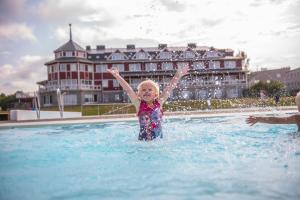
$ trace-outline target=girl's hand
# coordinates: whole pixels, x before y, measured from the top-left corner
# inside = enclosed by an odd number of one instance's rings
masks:
[[[118,69],[113,67],[114,68],[108,69],[106,70],[114,76],[118,76],[119,74],[119,73]]]
[[[177,69],[177,74],[180,78],[181,77],[185,75],[188,74],[189,68],[189,66],[187,65],[183,67]]]
[[[253,116],[249,116],[246,120],[246,122],[248,125],[249,123],[251,127],[252,126],[258,122],[258,118]]]

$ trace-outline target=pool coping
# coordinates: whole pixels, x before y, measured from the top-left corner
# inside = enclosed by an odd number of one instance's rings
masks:
[[[217,117],[237,115],[240,116],[257,115],[274,114],[297,113],[297,106],[282,106],[280,107],[262,107],[246,108],[224,109],[205,110],[189,111],[164,112],[165,119],[180,118],[187,118],[185,117],[194,118],[198,118]],[[91,116],[85,116],[78,118],[53,119],[37,120],[12,121],[0,122],[0,129],[19,127],[44,126],[47,125],[63,125],[72,124],[95,123],[108,122],[131,121],[137,121],[137,118],[135,114],[119,114],[117,115],[113,115]]]

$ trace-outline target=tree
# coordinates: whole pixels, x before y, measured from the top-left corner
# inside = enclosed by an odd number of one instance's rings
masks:
[[[285,90],[285,86],[282,82],[278,81],[272,81],[268,82],[260,81],[259,82],[253,85],[248,89],[244,91],[244,94],[247,96],[252,96],[259,97],[260,93],[261,90],[265,90],[267,92],[268,96],[274,96],[278,94],[283,95],[287,92]]]
[[[0,106],[2,109],[3,110],[8,110],[6,109],[11,108],[13,107],[15,102],[17,101],[15,95],[16,94],[11,95],[7,95],[7,96],[3,93],[1,93],[0,96]]]

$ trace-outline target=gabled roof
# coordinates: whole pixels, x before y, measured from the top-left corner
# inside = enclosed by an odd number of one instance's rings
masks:
[[[54,51],[56,54],[56,52],[65,51],[85,51],[85,49],[84,49],[79,45],[73,41],[71,40],[69,40],[69,41]]]

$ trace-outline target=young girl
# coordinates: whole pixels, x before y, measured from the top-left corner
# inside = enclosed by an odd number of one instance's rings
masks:
[[[162,131],[161,125],[163,113],[162,108],[163,103],[168,99],[173,89],[175,88],[181,77],[187,74],[190,66],[186,66],[182,68],[179,68],[174,76],[171,81],[160,95],[158,84],[151,80],[146,80],[142,82],[138,85],[138,91],[136,94],[128,83],[119,75],[119,71],[115,68],[110,69],[106,70],[111,73],[118,81],[122,87],[127,93],[131,101],[136,109],[137,117],[138,115],[140,125],[139,140],[153,140],[154,138],[161,137],[162,139]]]

